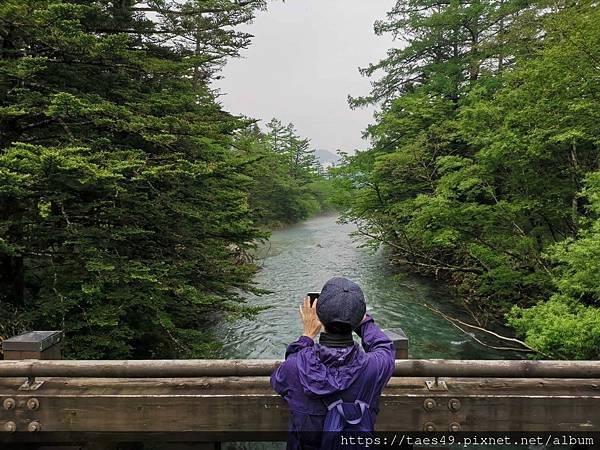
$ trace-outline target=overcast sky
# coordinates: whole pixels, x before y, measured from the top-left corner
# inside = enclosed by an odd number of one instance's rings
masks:
[[[313,147],[334,150],[340,149],[351,152],[354,148],[363,148],[367,145],[361,138],[362,132],[372,120],[373,109],[350,110],[347,103],[347,95],[366,95],[370,89],[370,80],[358,74],[358,67],[363,67],[382,58],[389,47],[393,45],[390,37],[377,37],[373,31],[373,23],[391,9],[396,0],[287,0],[270,2],[268,11],[259,12],[255,21],[244,29],[255,36],[252,45],[242,53],[242,58],[230,61],[223,71],[224,78],[214,84],[224,94],[220,100],[227,111],[260,119],[265,123],[275,116],[285,123],[294,122],[302,136],[311,138]]]

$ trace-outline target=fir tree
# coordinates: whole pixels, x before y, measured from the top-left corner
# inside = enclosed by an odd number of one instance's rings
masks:
[[[263,234],[254,226],[245,188],[248,182],[242,162],[232,155],[233,133],[248,123],[221,111],[208,84],[219,64],[248,44],[248,36],[235,31],[230,27],[248,21],[259,2],[210,1],[152,2],[140,9],[131,1],[8,0],[0,4],[0,278],[3,308],[27,319],[24,326],[66,330],[67,355],[88,358],[199,356],[209,354],[214,345],[204,330],[215,314],[253,312],[241,304],[240,290],[252,290],[253,265],[239,263],[237,255]]]

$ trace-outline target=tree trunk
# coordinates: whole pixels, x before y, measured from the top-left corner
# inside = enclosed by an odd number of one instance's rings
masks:
[[[22,256],[14,256],[4,255],[0,257],[0,290],[2,293],[0,297],[3,300],[15,306],[22,306],[24,303],[24,292],[25,288],[24,275],[24,264]]]

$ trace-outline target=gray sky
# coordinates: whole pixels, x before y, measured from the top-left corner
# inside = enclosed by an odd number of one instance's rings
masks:
[[[361,139],[361,133],[372,120],[373,109],[350,110],[347,103],[348,94],[355,96],[368,94],[371,80],[360,75],[358,69],[381,59],[393,44],[389,36],[376,37],[372,28],[375,20],[384,18],[396,0],[287,0],[271,2],[268,11],[258,13],[254,22],[243,30],[255,35],[252,45],[242,53],[242,58],[231,60],[224,69],[223,78],[214,84],[224,94],[220,101],[229,112],[260,119],[265,123],[275,116],[285,123],[293,122],[302,136],[311,138],[313,147],[334,150],[340,149],[351,152],[354,148],[365,148],[366,142]]]

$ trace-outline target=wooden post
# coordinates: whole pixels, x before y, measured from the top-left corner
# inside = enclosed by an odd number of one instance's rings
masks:
[[[396,359],[408,359],[408,355],[409,341],[403,330],[400,328],[395,328],[391,329],[383,330],[386,335],[393,341],[395,347],[396,353]]]
[[[62,331],[32,331],[7,339],[2,342],[2,347],[4,360],[22,360],[29,359],[52,360],[62,360],[61,343],[63,335]],[[56,446],[40,446],[33,444],[29,444],[26,448],[30,450],[81,450],[81,446],[66,446],[62,445]],[[24,447],[20,444],[8,444],[7,450],[20,450]],[[30,385],[35,384],[34,378],[30,377],[29,380]]]
[[[19,360],[30,359],[53,360],[58,360],[62,359],[61,348],[61,343],[63,335],[62,331],[32,331],[7,339],[2,342],[2,347],[5,360]]]

